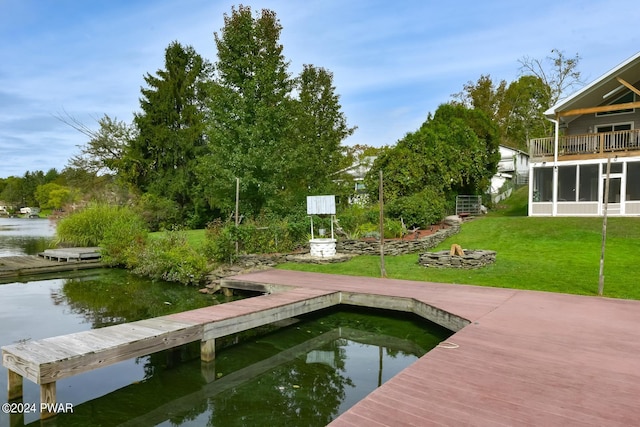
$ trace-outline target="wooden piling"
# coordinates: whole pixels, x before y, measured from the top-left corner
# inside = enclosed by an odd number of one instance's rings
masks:
[[[215,360],[215,338],[207,340],[201,341],[201,360],[204,362],[210,362]]]
[[[41,408],[40,419],[47,419],[52,417],[56,415],[56,412],[48,411],[55,406],[56,402],[56,382],[49,382],[51,383],[40,384],[40,392]]]
[[[9,401],[21,398],[23,395],[23,377],[19,374],[9,369],[8,372],[8,401]]]

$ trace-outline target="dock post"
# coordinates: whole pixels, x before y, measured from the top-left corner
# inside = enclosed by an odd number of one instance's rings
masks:
[[[201,340],[201,360],[204,362],[210,362],[215,360],[215,339],[208,340]]]
[[[41,408],[40,419],[42,420],[50,418],[56,415],[56,412],[48,410],[53,409],[56,403],[56,382],[49,382],[51,383],[41,384],[40,387],[40,392]]]
[[[9,401],[17,399],[23,397],[23,377],[19,374],[9,369],[8,370],[8,396],[7,400]]]

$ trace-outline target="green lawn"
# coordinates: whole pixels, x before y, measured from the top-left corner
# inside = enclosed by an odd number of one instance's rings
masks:
[[[485,217],[466,222],[459,234],[450,238],[434,250],[448,249],[455,242],[467,249],[488,249],[497,251],[496,264],[481,269],[473,270],[424,268],[417,264],[418,254],[385,257],[385,268],[389,278],[514,288],[588,295],[597,295],[602,237],[602,218],[533,218],[522,216],[526,211],[526,188],[521,190],[498,211]],[[604,295],[617,298],[640,299],[640,258],[637,252],[640,248],[640,218],[608,218],[604,272],[605,278]],[[380,260],[378,256],[359,256],[348,262],[325,265],[294,264],[290,263],[278,266],[283,269],[363,276],[380,277]]]
[[[187,241],[192,247],[199,250],[203,247],[206,238],[204,229],[199,229],[195,230],[186,230],[182,231],[186,234]],[[166,233],[165,231],[161,231],[155,232],[149,234],[150,238],[154,239],[159,237]]]

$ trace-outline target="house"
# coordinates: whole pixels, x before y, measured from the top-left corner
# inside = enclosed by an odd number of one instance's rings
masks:
[[[555,124],[554,137],[529,140],[530,167],[529,176],[529,216],[602,216],[605,209],[605,196],[608,186],[607,215],[640,216],[640,52],[564,100],[562,100],[545,112],[545,116]]]
[[[365,189],[364,178],[371,168],[377,157],[378,156],[367,156],[357,161],[350,166],[336,173],[349,175],[351,180],[352,180],[354,193],[348,199],[349,204],[366,204],[367,200],[367,196]]]
[[[499,146],[500,158],[497,169],[497,173],[492,177],[489,192],[494,204],[511,195],[501,191],[506,183],[511,183],[515,185],[520,185],[528,183],[529,173],[529,154],[513,148],[502,145]]]

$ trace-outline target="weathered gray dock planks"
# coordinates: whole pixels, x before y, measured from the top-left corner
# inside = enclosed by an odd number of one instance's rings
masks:
[[[103,267],[99,258],[85,258],[78,260],[69,259],[69,261],[61,262],[37,256],[24,255],[18,256],[0,257],[0,280],[6,281],[12,278],[22,277],[43,274],[98,268]]]
[[[93,260],[99,259],[101,256],[99,247],[72,247],[66,248],[47,249],[43,252],[38,254],[39,256],[49,260],[64,261],[68,262],[72,261]]]
[[[339,293],[331,291],[307,290],[295,290],[288,292],[262,296],[170,315],[34,341],[23,342],[2,347],[2,363],[9,371],[9,400],[19,398],[22,392],[22,378],[41,385],[41,403],[55,403],[55,384],[58,380],[134,358],[200,340],[203,361],[211,361],[215,355],[215,338],[239,332],[339,304]],[[55,414],[43,412],[40,418],[47,418]]]

